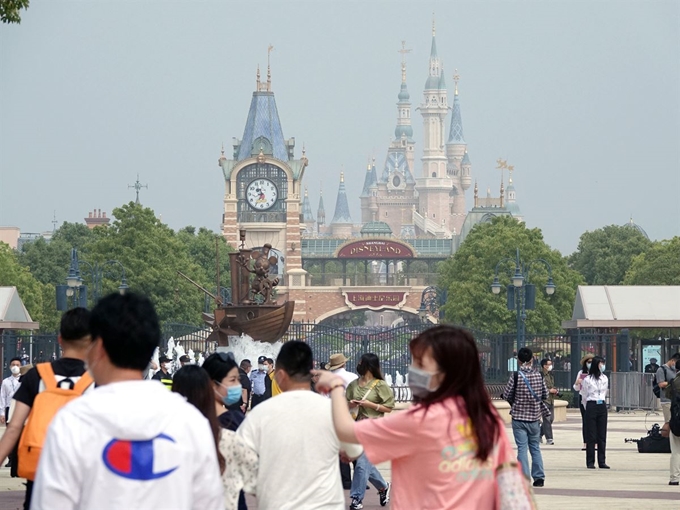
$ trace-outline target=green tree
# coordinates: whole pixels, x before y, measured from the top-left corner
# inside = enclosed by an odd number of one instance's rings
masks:
[[[32,275],[28,269],[19,263],[17,252],[4,243],[0,243],[0,286],[15,286],[23,302],[32,319],[40,323],[40,331],[55,331],[58,323],[58,317],[56,313],[55,293],[54,286],[42,284]]]
[[[80,257],[88,262],[102,264],[108,260],[117,260],[124,266],[128,285],[131,291],[137,291],[146,295],[152,300],[161,321],[183,322],[197,325],[202,323],[200,315],[204,307],[204,297],[202,292],[177,275],[177,270],[181,271],[189,276],[198,275],[198,283],[208,285],[203,268],[191,259],[186,246],[175,232],[157,218],[152,210],[132,202],[113,210],[115,220],[107,227],[99,230],[94,241],[88,245],[87,257]],[[115,292],[120,282],[120,273],[116,267],[108,266],[112,271],[107,271],[102,283],[102,293]],[[88,283],[88,271],[83,271],[85,282]]]
[[[29,5],[29,0],[0,0],[0,20],[4,23],[21,23],[21,16],[20,11],[23,9],[27,9]]]
[[[581,235],[577,251],[568,257],[570,267],[582,274],[587,284],[592,285],[618,285],[623,283],[624,277],[634,257],[644,252],[651,246],[651,242],[643,234],[627,225],[623,226],[610,225],[591,232],[586,232]]]
[[[510,217],[497,217],[490,222],[475,226],[457,252],[439,266],[439,285],[447,290],[447,301],[442,308],[444,320],[492,333],[516,331],[516,313],[506,308],[506,291],[502,290],[500,295],[494,295],[490,289],[497,263],[504,258],[512,259],[499,266],[499,279],[504,288],[510,284],[510,275],[514,273],[516,248],[519,248],[522,261],[526,263],[540,258],[551,264],[553,280],[557,288],[553,296],[546,296],[543,289],[548,279],[548,271],[542,263],[535,263],[530,266],[529,279],[536,287],[536,309],[527,312],[526,331],[530,333],[554,332],[561,329],[561,322],[571,316],[577,286],[582,283],[582,277],[575,271],[568,268],[565,258],[556,250],[552,250],[544,241],[540,229],[530,229]]]
[[[60,285],[64,284],[70,265],[72,248],[76,248],[80,256],[86,255],[89,244],[93,242],[97,234],[103,227],[98,227],[94,232],[85,225],[65,222],[54,234],[49,242],[42,238],[24,244],[19,259],[22,265],[28,268],[39,281],[45,284]]]
[[[651,247],[645,252],[638,255],[634,258],[625,276],[623,283],[627,285],[680,285],[680,237],[677,236],[671,239],[653,243]]]
[[[189,226],[180,230],[177,235],[178,239],[184,246],[190,259],[202,269],[201,274],[193,275],[187,275],[212,292],[216,293],[217,273],[217,266],[216,261],[218,245],[219,249],[220,286],[229,289],[231,280],[229,257],[229,253],[234,251],[232,247],[226,243],[224,237],[203,227],[199,228],[198,233],[194,227]]]

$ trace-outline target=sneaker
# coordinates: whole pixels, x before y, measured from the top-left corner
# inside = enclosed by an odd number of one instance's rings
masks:
[[[349,508],[351,510],[358,510],[363,509],[363,505],[362,501],[354,498],[351,501]]]
[[[669,484],[668,485],[672,486],[676,486],[680,485],[680,482],[678,481],[669,481]]]
[[[391,483],[389,481],[386,488],[378,491],[378,493],[380,501],[380,505],[382,506],[386,506],[386,505],[390,500]]]
[[[554,445],[554,440],[552,439],[548,439],[547,441],[547,445]]]
[[[533,486],[536,487],[544,487],[544,479],[537,479],[533,482]]]

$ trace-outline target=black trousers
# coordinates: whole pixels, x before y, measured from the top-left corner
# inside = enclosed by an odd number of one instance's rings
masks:
[[[586,462],[587,466],[595,466],[595,446],[597,443],[597,454],[598,466],[606,465],[605,451],[606,447],[607,425],[607,409],[605,403],[599,404],[593,401],[588,401],[586,407],[585,415],[586,425]]]
[[[585,445],[587,441],[586,430],[586,426],[585,411],[580,394],[579,393],[578,400],[578,405],[580,412],[582,420],[582,434],[583,442]]]
[[[32,493],[33,489],[33,485],[34,481],[28,480],[26,482],[26,491],[24,505],[24,510],[29,510],[31,505]]]
[[[351,475],[350,464],[340,461],[340,470],[343,488],[349,488],[351,485]]]
[[[267,398],[268,398],[266,394],[261,395],[257,395],[253,394],[252,396],[251,405],[251,409],[255,407],[260,403],[264,402]]]

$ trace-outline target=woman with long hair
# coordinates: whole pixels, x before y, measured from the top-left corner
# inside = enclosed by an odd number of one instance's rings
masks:
[[[212,360],[208,365],[210,371],[195,365],[186,365],[177,372],[173,379],[173,391],[177,391],[191,402],[198,399],[200,393],[201,410],[211,408],[203,414],[212,413],[211,427],[217,427],[218,448],[222,462],[226,464],[222,471],[222,478],[226,510],[247,510],[243,489],[254,493],[256,484],[258,460],[256,454],[231,430],[223,426],[222,423],[233,424],[231,420],[225,420],[224,415],[235,411],[227,411],[224,407],[229,399],[233,400],[237,391],[228,389],[234,387],[234,375],[235,362],[232,357],[226,362]],[[237,368],[235,378],[238,384],[238,399],[242,395]],[[210,359],[213,355],[204,362],[203,368]],[[221,380],[214,379],[222,375]],[[189,396],[194,392],[197,396]],[[228,399],[226,395],[233,396]]]
[[[423,508],[453,509],[470,508],[485,510],[499,508],[501,491],[497,487],[508,481],[516,488],[519,482],[526,491],[526,483],[516,462],[504,427],[490,400],[483,381],[477,348],[472,334],[463,329],[440,325],[425,331],[409,343],[413,362],[409,369],[409,385],[414,396],[414,404],[409,410],[396,413],[379,420],[362,420],[356,423],[351,420],[341,389],[342,381],[331,374],[322,373],[317,387],[331,394],[334,426],[340,441],[362,444],[369,460],[375,464],[392,460],[392,478],[394,485],[392,510]]]
[[[197,365],[187,365],[176,372],[173,378],[172,387],[172,391],[184,396],[187,401],[198,409],[209,422],[214,438],[218,461],[221,473],[225,472],[225,459],[219,449],[220,428],[216,415],[212,394],[212,386],[207,372]]]
[[[595,445],[597,445],[597,461],[600,469],[611,469],[606,463],[606,455],[607,417],[606,396],[608,389],[608,377],[604,374],[605,368],[605,360],[599,356],[595,356],[592,361],[588,376],[582,381],[582,394],[585,405],[586,435],[586,464],[588,469],[595,469]]]
[[[372,353],[367,353],[362,355],[359,363],[356,368],[359,377],[348,385],[346,391],[346,397],[350,409],[357,421],[380,418],[386,414],[391,412],[395,404],[392,390],[384,380],[381,370],[378,356]],[[351,503],[350,510],[362,509],[368,481],[377,489],[381,505],[384,506],[389,502],[390,484],[386,482],[375,466],[371,463],[364,453],[356,460],[350,492]]]
[[[582,436],[583,442],[582,451],[586,451],[586,428],[585,409],[586,403],[582,396],[582,382],[588,375],[594,355],[588,354],[581,359],[581,370],[578,374],[576,379],[573,385],[573,389],[578,392],[578,406],[581,414],[582,422]]]

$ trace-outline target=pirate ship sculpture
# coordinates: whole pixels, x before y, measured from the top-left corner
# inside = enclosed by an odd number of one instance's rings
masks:
[[[277,304],[274,297],[279,278],[270,274],[270,267],[275,266],[278,259],[270,253],[273,246],[266,243],[260,252],[245,248],[242,244],[238,252],[230,253],[231,289],[231,303],[223,303],[221,298],[214,295],[182,273],[178,272],[183,277],[215,300],[216,306],[213,314],[203,314],[203,320],[213,329],[207,341],[216,341],[219,346],[229,346],[229,335],[247,335],[258,341],[273,343],[279,340],[286,332],[292,319],[295,305],[294,301],[287,301],[281,304]],[[219,287],[219,270],[218,272],[218,289]]]

